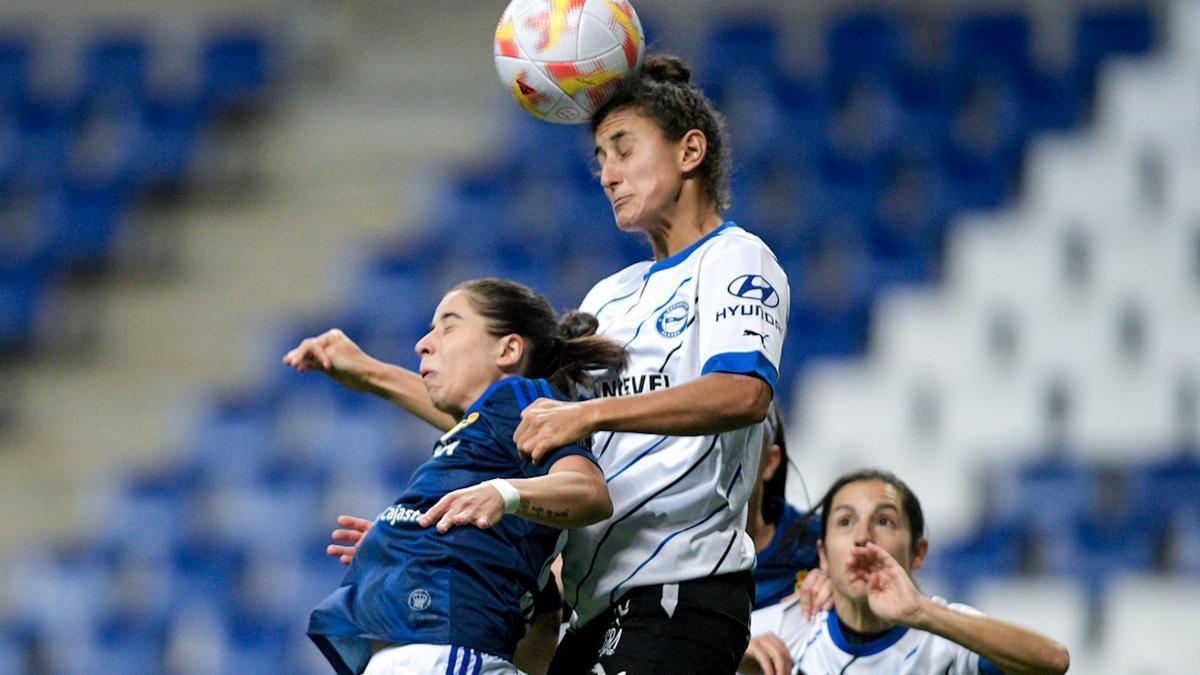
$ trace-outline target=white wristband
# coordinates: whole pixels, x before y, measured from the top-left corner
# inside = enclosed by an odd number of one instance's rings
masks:
[[[515,514],[519,508],[521,499],[519,491],[514,487],[506,479],[496,478],[484,482],[496,489],[504,500],[505,505],[504,514]]]

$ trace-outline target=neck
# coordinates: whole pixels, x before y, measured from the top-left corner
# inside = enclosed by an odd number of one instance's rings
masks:
[[[834,601],[838,617],[849,628],[860,633],[883,633],[893,628],[896,624],[881,619],[870,610],[867,598],[852,599],[835,592]]]
[[[646,229],[650,239],[655,259],[662,260],[679,253],[719,227],[725,220],[711,205],[700,206],[693,201],[693,205],[689,207],[681,204],[671,213],[665,215],[654,227]]]

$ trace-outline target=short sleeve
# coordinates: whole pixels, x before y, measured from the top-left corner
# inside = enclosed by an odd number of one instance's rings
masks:
[[[732,236],[706,252],[699,271],[698,294],[699,351],[702,375],[713,371],[757,375],[775,390],[790,305],[790,290],[786,276],[772,252],[758,240]]]

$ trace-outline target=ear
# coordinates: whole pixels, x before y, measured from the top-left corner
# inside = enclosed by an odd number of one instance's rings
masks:
[[[823,539],[817,539],[817,548],[819,559],[819,569],[829,577],[829,566],[827,561],[827,557]]]
[[[911,564],[910,573],[918,570],[922,567],[928,551],[928,541],[926,538],[922,537],[917,543],[913,556]]]
[[[691,129],[685,133],[678,143],[678,147],[680,151],[680,172],[687,174],[697,169],[705,158],[707,150],[707,140],[703,132],[698,129]]]
[[[781,447],[777,444],[773,444],[765,450],[762,458],[761,479],[764,482],[772,479],[781,464]]]
[[[513,333],[498,339],[496,349],[497,349],[496,364],[502,371],[511,372],[519,372],[524,356],[524,339],[519,335]]]

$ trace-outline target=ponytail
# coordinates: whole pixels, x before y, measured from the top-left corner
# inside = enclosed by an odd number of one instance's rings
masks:
[[[577,311],[567,312],[560,321],[549,302],[542,296],[523,284],[501,279],[488,278],[462,282],[455,289],[466,293],[472,305],[487,322],[489,333],[496,337],[515,334],[524,338],[526,348],[522,375],[532,378],[545,378],[568,397],[575,398],[580,388],[591,385],[590,371],[623,370],[627,364],[627,355],[623,347],[608,339],[595,335],[598,325],[596,318],[590,314]]]
[[[628,356],[624,348],[609,339],[595,335],[598,325],[597,319],[591,314],[578,311],[569,311],[561,317],[552,345],[552,355],[545,365],[550,374],[543,375],[556,387],[574,399],[578,394],[578,388],[592,385],[591,371],[623,371],[628,364]]]

